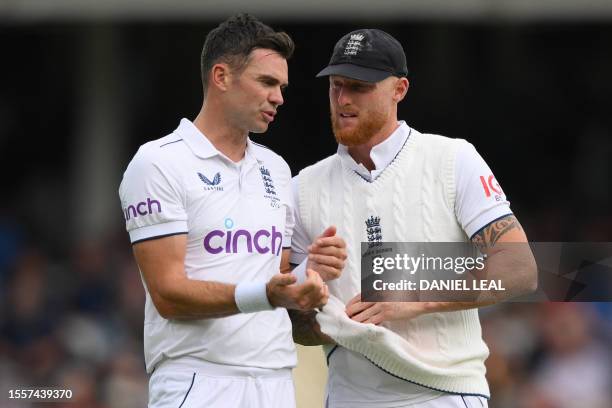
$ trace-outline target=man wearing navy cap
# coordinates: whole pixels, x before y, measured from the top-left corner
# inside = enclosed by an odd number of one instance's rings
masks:
[[[360,242],[474,242],[487,257],[486,267],[499,273],[518,277],[514,293],[532,291],[536,283],[536,269],[532,254],[515,247],[500,249],[500,244],[506,242],[527,242],[526,235],[510,209],[506,196],[484,160],[468,141],[418,132],[397,118],[397,106],[406,96],[409,86],[406,56],[400,43],[390,35],[378,29],[360,29],[347,34],[336,43],[329,65],[316,76],[329,76],[329,94],[332,130],[339,145],[337,153],[303,170],[293,180],[296,225],[294,229],[291,263],[298,264],[307,256],[309,243],[325,225],[334,224],[347,243],[348,255],[343,276],[329,284],[330,300],[321,312],[291,312],[295,342],[307,345],[325,344],[329,369],[326,407],[437,407],[486,407],[489,394],[484,363],[489,351],[482,339],[477,309],[496,300],[465,302],[361,302]]]

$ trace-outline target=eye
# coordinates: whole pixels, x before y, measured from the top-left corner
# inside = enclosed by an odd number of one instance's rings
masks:
[[[276,78],[266,75],[262,75],[257,78],[257,79],[259,83],[266,87],[273,87],[281,85],[280,81]]]
[[[363,84],[354,84],[351,86],[351,90],[357,93],[367,93],[374,89],[372,86]]]

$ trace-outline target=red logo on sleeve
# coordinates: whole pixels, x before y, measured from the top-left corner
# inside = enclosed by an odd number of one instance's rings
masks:
[[[480,180],[487,198],[491,196],[493,192],[497,201],[501,200],[501,196],[503,193],[501,187],[493,175],[491,173],[486,180],[484,176],[480,176]]]

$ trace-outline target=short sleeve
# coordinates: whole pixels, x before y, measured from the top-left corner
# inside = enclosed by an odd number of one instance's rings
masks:
[[[467,143],[458,150],[455,166],[456,194],[455,211],[456,216],[467,236],[471,237],[481,229],[493,221],[504,216],[511,214],[510,204],[504,192],[487,164],[472,145]]]
[[[169,171],[146,155],[141,149],[136,155],[125,172],[119,189],[119,193],[126,226],[132,244],[142,241],[172,235],[188,233],[187,216],[181,187],[177,181],[172,178]]]
[[[290,263],[296,265],[301,263],[308,255],[308,249],[307,249],[311,242],[303,225],[299,211],[299,185],[298,181],[299,175],[297,175],[292,179],[291,188],[293,203],[293,215],[295,226],[294,224],[291,249]]]

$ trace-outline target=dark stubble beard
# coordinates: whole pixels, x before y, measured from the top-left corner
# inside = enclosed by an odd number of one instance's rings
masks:
[[[377,133],[383,128],[387,120],[386,115],[382,112],[377,110],[369,112],[367,116],[359,115],[357,126],[350,128],[342,128],[340,124],[338,115],[334,112],[334,108],[330,107],[332,128],[336,141],[340,144],[350,147],[361,145],[366,143]]]

